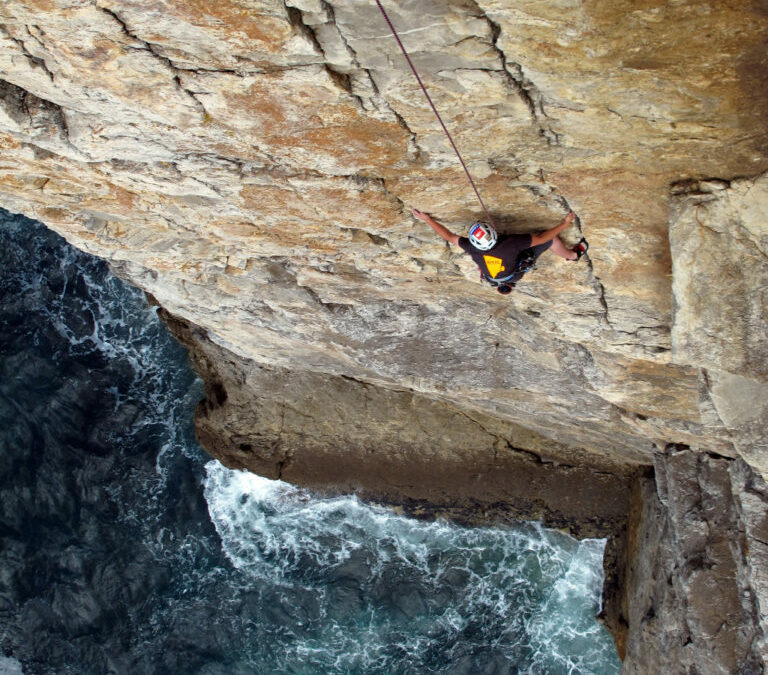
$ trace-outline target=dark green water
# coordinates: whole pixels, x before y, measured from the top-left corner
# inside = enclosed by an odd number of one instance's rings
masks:
[[[138,292],[111,276],[105,264],[74,250],[36,222],[0,213],[0,673],[130,673],[387,674],[618,673],[619,663],[610,636],[593,618],[599,607],[603,541],[578,541],[533,525],[473,529],[410,520],[351,498],[321,499],[285,484],[226,469],[206,456],[194,441],[191,412],[202,391],[181,350]]]

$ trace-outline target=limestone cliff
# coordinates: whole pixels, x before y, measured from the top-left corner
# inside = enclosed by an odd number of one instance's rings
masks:
[[[576,265],[546,257],[507,299],[480,285],[473,265],[408,214],[412,206],[427,211],[458,232],[482,211],[374,3],[364,0],[5,0],[0,10],[0,205],[42,220],[79,247],[110,260],[118,272],[156,297],[191,348],[208,381],[208,400],[198,413],[199,436],[227,462],[285,479],[446,510],[463,507],[537,517],[581,533],[615,534],[612,569],[625,593],[606,608],[631,672],[642,672],[642,654],[662,648],[644,607],[649,579],[668,575],[674,594],[654,585],[654,612],[669,617],[700,590],[680,591],[691,566],[723,565],[735,575],[728,606],[748,592],[752,609],[727,620],[750,623],[750,641],[731,636],[699,672],[726,672],[732,662],[756,669],[765,657],[762,613],[768,610],[763,582],[744,570],[756,569],[761,529],[739,514],[716,524],[740,532],[727,547],[704,540],[693,563],[682,550],[689,519],[673,509],[676,486],[694,479],[705,460],[732,478],[721,502],[728,513],[760,512],[768,463],[768,337],[767,324],[768,168],[766,6],[761,0],[646,0],[609,3],[598,0],[399,0],[386,5],[503,231],[531,231],[551,226],[571,207],[580,218],[565,238],[589,237],[590,256]],[[692,621],[674,654],[675,663],[692,663],[715,623]],[[698,457],[657,479],[672,446]],[[750,473],[751,492],[732,476]]]

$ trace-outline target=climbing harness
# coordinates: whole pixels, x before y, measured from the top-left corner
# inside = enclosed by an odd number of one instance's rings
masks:
[[[516,263],[517,273],[520,274],[524,274],[536,268],[537,258],[533,250],[529,248],[519,253]]]
[[[465,163],[455,143],[434,104],[415,67],[390,19],[387,13],[379,0],[375,0],[396,41],[430,105],[434,113],[441,125],[462,166],[491,226],[495,225],[493,220],[481,197],[479,192]]]

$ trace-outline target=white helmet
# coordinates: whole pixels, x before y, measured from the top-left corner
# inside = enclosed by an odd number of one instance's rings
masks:
[[[481,221],[476,221],[469,229],[468,237],[471,244],[476,248],[480,250],[489,250],[494,247],[497,242],[498,235],[493,226]]]

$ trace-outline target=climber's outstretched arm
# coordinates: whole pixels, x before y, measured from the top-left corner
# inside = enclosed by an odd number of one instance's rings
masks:
[[[571,210],[563,220],[555,227],[541,233],[531,235],[531,246],[535,246],[541,244],[546,243],[552,240],[561,232],[569,226],[575,217],[575,213]]]
[[[427,224],[442,238],[446,241],[458,246],[459,236],[453,233],[426,213],[413,209],[411,214],[416,218],[423,221]]]

